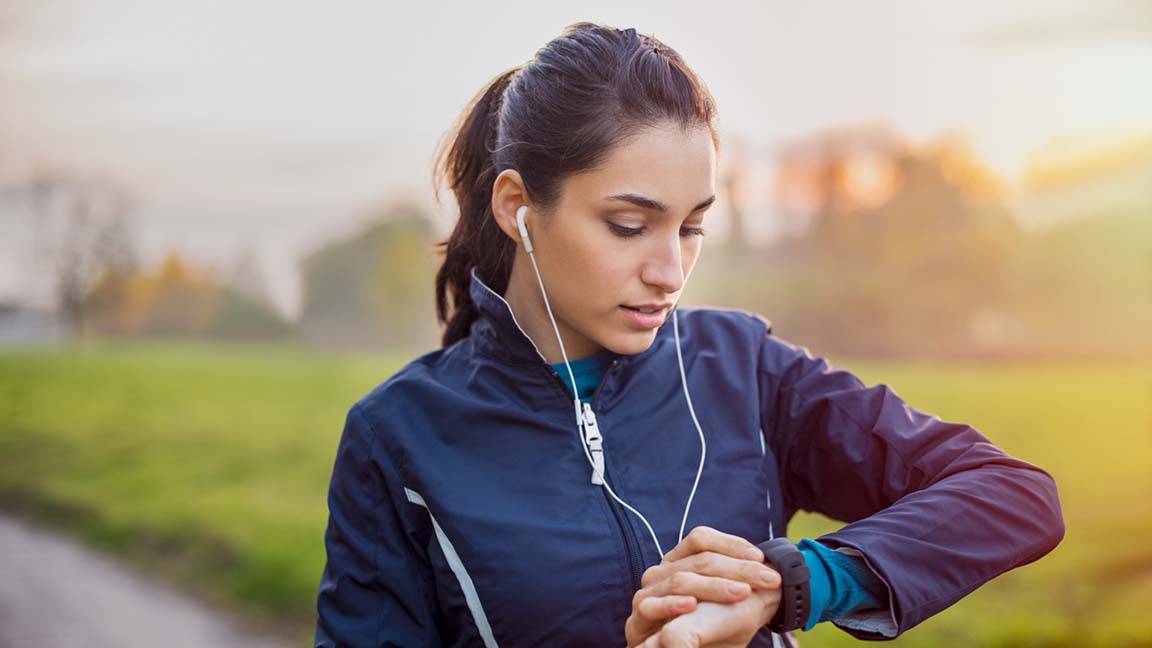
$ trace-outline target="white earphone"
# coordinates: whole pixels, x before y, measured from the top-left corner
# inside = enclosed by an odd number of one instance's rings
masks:
[[[523,205],[517,209],[516,216],[518,229],[526,250],[530,254],[534,253],[530,238],[525,225],[525,217],[528,207]]]
[[[589,417],[584,416],[576,389],[576,382],[555,320],[550,307],[538,266],[534,257],[533,247],[525,223],[525,216],[529,207],[522,205],[517,209],[516,218],[519,233],[533,265],[547,312],[551,321],[573,388],[575,414],[578,422],[582,447],[593,470],[593,484],[601,484],[614,500],[641,519],[649,532],[661,557],[665,554],[653,528],[641,513],[617,496],[610,486],[604,474],[603,453],[601,446],[601,438],[590,407],[585,409]],[[673,305],[672,314],[678,363],[684,392],[691,417],[698,432],[701,444],[701,457],[696,477],[684,511],[678,542],[683,540],[687,517],[701,476],[706,454],[706,441],[696,416],[687,385],[681,351],[677,314]],[[593,453],[597,455],[594,460]]]

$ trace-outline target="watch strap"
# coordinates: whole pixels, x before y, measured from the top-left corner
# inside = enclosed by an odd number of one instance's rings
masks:
[[[778,537],[756,545],[764,552],[766,561],[781,574],[781,601],[774,616],[767,625],[773,632],[782,633],[802,628],[807,622],[811,609],[809,571],[803,555],[794,542],[786,537]]]

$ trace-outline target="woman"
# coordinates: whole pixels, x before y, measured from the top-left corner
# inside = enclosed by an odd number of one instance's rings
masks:
[[[461,211],[435,283],[444,348],[420,356],[360,400],[349,410],[330,483],[327,559],[318,598],[317,646],[610,646],[795,646],[791,631],[827,620],[861,639],[895,638],[997,575],[1047,554],[1064,535],[1055,481],[1043,469],[1007,455],[976,430],[911,409],[886,385],[867,387],[852,374],[773,336],[767,319],[736,310],[675,308],[700,253],[703,219],[713,201],[717,140],[714,103],[704,85],[674,52],[650,36],[577,22],[535,54],[533,59],[496,77],[466,111],[437,171],[448,177]],[[835,532],[794,544],[783,538],[787,522],[801,508],[849,523]]]

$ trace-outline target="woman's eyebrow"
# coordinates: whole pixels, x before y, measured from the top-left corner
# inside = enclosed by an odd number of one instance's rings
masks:
[[[607,196],[604,200],[614,200],[627,202],[638,206],[645,209],[654,210],[666,214],[669,210],[667,206],[660,201],[631,193],[623,193]],[[696,212],[709,206],[715,201],[716,195],[714,194],[693,208],[691,212]]]

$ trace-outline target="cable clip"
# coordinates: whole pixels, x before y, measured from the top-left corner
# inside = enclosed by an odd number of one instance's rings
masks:
[[[605,482],[602,477],[605,468],[603,451],[602,438],[596,420],[595,415],[589,403],[583,403],[584,438],[589,448],[593,461],[594,467],[590,481],[594,485],[601,485]]]

